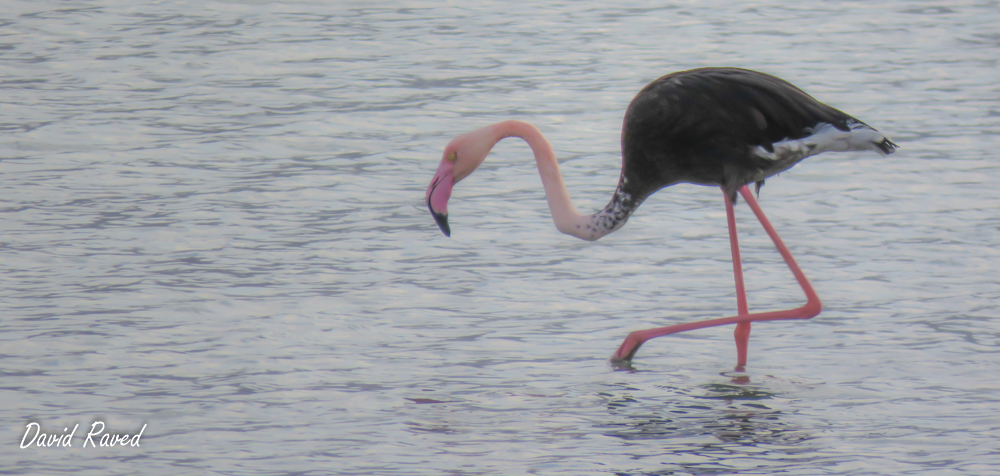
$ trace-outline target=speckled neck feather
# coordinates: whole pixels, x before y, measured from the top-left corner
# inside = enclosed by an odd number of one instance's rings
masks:
[[[589,237],[575,235],[585,239],[596,240],[621,228],[641,202],[635,200],[631,194],[623,190],[628,181],[625,177],[621,177],[617,188],[611,200],[605,208],[598,212],[588,216],[588,222],[583,228],[585,234],[590,233]]]
[[[496,124],[499,140],[508,137],[518,137],[526,141],[533,150],[554,222],[559,231],[589,241],[594,241],[621,228],[635,209],[639,205],[625,189],[628,184],[626,177],[620,178],[617,190],[609,203],[602,211],[589,215],[581,215],[572,204],[561,174],[552,147],[537,128],[527,123],[511,120]]]

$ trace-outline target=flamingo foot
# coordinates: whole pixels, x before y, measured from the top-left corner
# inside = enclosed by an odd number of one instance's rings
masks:
[[[636,331],[629,334],[616,352],[612,356],[610,360],[612,366],[619,369],[632,370],[631,361],[637,351],[645,341],[642,337],[642,331]]]
[[[744,372],[747,362],[748,346],[751,327],[751,322],[742,322],[737,324],[734,334],[737,350],[737,364],[734,370],[738,372]]]

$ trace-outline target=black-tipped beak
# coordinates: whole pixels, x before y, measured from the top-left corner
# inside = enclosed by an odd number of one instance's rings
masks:
[[[428,205],[433,216],[436,222],[442,231],[445,235],[450,237],[450,228],[447,219],[447,214],[443,214],[435,212],[432,208]]]
[[[428,187],[426,195],[426,200],[429,210],[440,228],[445,235],[450,237],[450,228],[447,219],[447,205],[454,184],[453,177],[453,172],[454,162],[445,158],[441,163],[433,179]]]

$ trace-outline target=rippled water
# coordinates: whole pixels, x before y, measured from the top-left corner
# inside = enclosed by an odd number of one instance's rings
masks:
[[[8,474],[268,474],[429,475],[999,474],[1000,256],[1000,101],[1000,6],[995,2],[808,2],[740,6],[718,1],[647,6],[645,2],[512,4],[505,2],[284,2],[95,2],[43,0],[5,3],[0,15],[0,307],[0,472]],[[606,360],[630,330],[734,314],[735,307],[721,194],[712,188],[683,185],[664,190],[647,201],[624,229],[594,244],[573,240],[553,228],[529,150],[519,141],[503,141],[479,171],[456,188],[450,208],[453,238],[442,237],[421,200],[447,140],[461,132],[509,117],[530,121],[552,140],[578,208],[590,211],[604,206],[618,179],[620,117],[636,90],[663,73],[709,65],[741,66],[779,75],[889,134],[903,149],[888,159],[856,153],[817,156],[767,183],[760,201],[826,304],[813,321],[757,324],[753,330],[747,374],[735,374],[731,328],[710,329],[653,340],[638,353],[635,372],[614,371]],[[801,294],[745,206],[737,207],[752,310],[798,305]],[[139,447],[81,448],[87,430],[97,420],[119,434],[145,428]],[[31,421],[51,433],[80,424],[71,448],[18,448]]]

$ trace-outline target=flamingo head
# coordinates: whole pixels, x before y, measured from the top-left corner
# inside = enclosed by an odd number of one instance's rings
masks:
[[[426,199],[429,210],[444,234],[450,237],[450,229],[447,218],[447,205],[454,185],[472,173],[484,160],[495,143],[503,137],[498,136],[495,125],[481,128],[461,135],[452,140],[444,149],[443,157],[426,193]]]

